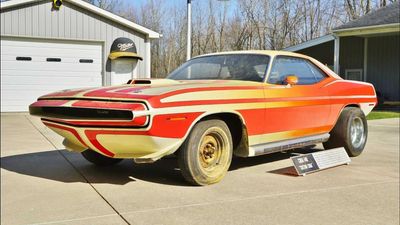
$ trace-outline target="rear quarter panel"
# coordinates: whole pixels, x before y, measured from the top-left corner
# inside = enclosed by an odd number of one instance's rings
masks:
[[[377,102],[375,90],[372,84],[367,83],[363,82],[346,80],[336,80],[327,84],[325,87],[330,96],[331,102],[331,113],[328,122],[333,128],[342,110],[347,106],[357,106],[363,111],[365,115],[368,115],[375,106]]]

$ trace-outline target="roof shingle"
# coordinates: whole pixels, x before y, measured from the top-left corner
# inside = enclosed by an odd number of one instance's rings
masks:
[[[387,24],[400,23],[400,2],[398,1],[396,2],[371,12],[355,20],[354,20],[342,25],[335,28],[332,30],[337,30],[353,28],[362,27],[381,25]]]

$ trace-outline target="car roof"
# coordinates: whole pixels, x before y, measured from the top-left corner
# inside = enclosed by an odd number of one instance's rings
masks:
[[[311,58],[307,56],[302,54],[291,52],[286,51],[268,50],[243,50],[241,51],[230,51],[214,53],[207,54],[201,55],[192,58],[204,57],[205,56],[225,55],[230,54],[252,54],[267,55],[272,57],[278,55],[292,56],[296,57],[307,58]]]
[[[244,50],[240,51],[231,51],[214,53],[201,55],[194,57],[193,58],[193,59],[202,57],[211,56],[223,55],[234,54],[244,54],[242,55],[251,54],[265,55],[267,56],[274,57],[278,55],[288,56],[297,57],[310,60],[314,62],[314,64],[316,64],[321,68],[323,68],[324,72],[330,76],[335,78],[338,79],[342,79],[342,78],[326,66],[322,64],[322,63],[315,59],[306,55],[301,54],[287,51],[269,50]]]

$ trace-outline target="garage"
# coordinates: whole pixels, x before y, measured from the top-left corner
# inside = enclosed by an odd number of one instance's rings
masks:
[[[2,80],[1,85],[1,112],[20,111],[26,111],[29,104],[35,101],[36,97],[55,91],[70,88],[93,87],[102,86],[102,45],[98,43],[85,43],[61,41],[31,40],[27,39],[1,39],[1,76]]]
[[[138,78],[150,78],[150,67],[151,63],[150,40],[159,38],[160,34],[81,0],[67,0],[61,1],[61,6],[57,7],[52,0],[10,0],[1,3],[0,25],[1,45],[1,112],[27,112],[30,104],[36,100],[39,96],[64,89],[105,86],[117,83],[125,83],[127,79]],[[134,47],[135,53],[141,59],[127,65],[123,64],[127,59],[121,59],[110,57],[113,44],[124,46],[127,41]],[[117,40],[126,40],[122,43],[114,42]],[[126,68],[131,69],[125,72]]]

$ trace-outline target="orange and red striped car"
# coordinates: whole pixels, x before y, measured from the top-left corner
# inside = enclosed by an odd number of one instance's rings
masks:
[[[226,173],[231,163],[232,155],[248,157],[271,153],[321,143],[327,148],[344,147],[350,156],[357,156],[363,151],[367,137],[367,123],[365,117],[376,104],[376,94],[373,86],[368,83],[344,80],[325,66],[313,58],[299,54],[279,51],[240,51],[219,53],[200,56],[191,59],[169,75],[167,79],[131,80],[126,84],[118,86],[61,91],[43,96],[30,106],[30,114],[41,117],[44,124],[65,138],[64,143],[67,149],[79,152],[89,161],[98,165],[112,165],[123,159],[133,159],[138,163],[153,162],[167,155],[176,154],[183,175],[188,182],[198,185],[205,185],[218,182]]]

